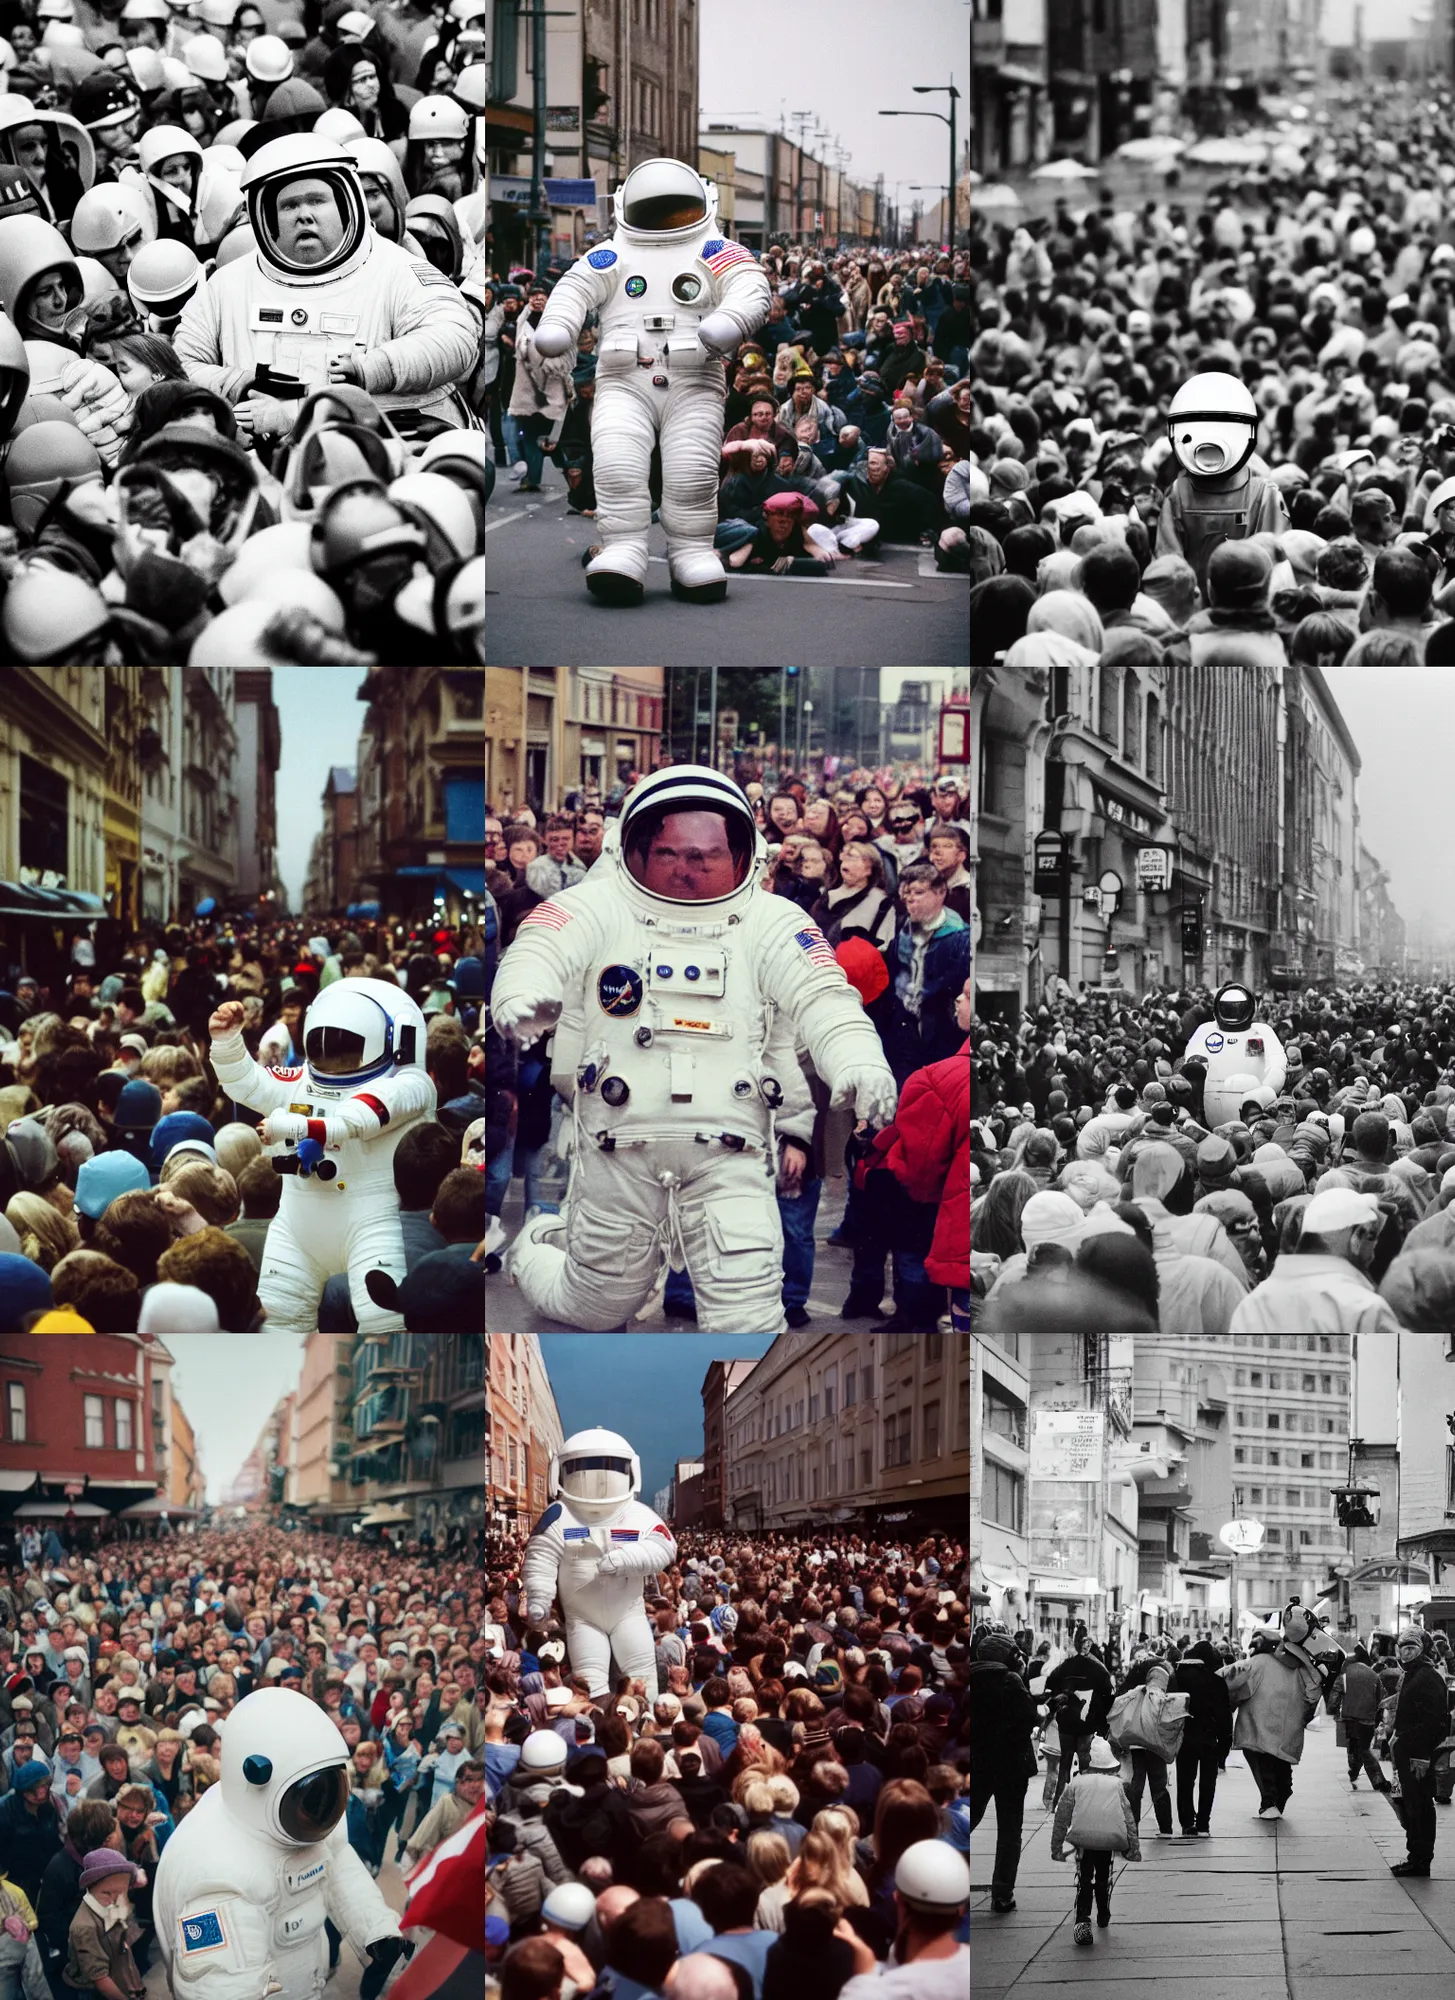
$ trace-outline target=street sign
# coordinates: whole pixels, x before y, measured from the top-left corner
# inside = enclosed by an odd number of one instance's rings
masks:
[[[1044,831],[1036,835],[1034,843],[1034,893],[1040,896],[1057,897],[1064,892],[1069,876],[1069,859],[1063,834],[1053,831]]]
[[[1250,1553],[1261,1547],[1265,1534],[1265,1524],[1255,1519],[1244,1517],[1225,1524],[1219,1531],[1219,1541],[1236,1554]]]
[[[1138,850],[1136,864],[1137,887],[1147,891],[1167,890],[1171,887],[1172,867],[1172,852],[1164,847],[1144,847]]]

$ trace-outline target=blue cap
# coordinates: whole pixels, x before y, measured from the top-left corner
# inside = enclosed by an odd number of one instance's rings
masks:
[[[75,1197],[75,1207],[90,1219],[97,1220],[115,1199],[126,1192],[147,1190],[151,1183],[146,1167],[130,1153],[108,1150],[83,1162],[78,1175]]]
[[[158,1172],[169,1152],[183,1141],[196,1141],[206,1146],[215,1162],[215,1132],[209,1121],[200,1114],[190,1111],[177,1111],[160,1118],[155,1124],[152,1134],[152,1165]]]
[[[51,1776],[50,1766],[40,1759],[33,1759],[15,1769],[12,1781],[14,1792],[21,1793],[41,1783],[49,1783]]]
[[[161,1093],[155,1085],[141,1078],[128,1080],[119,1096],[112,1122],[120,1130],[150,1131],[157,1123],[161,1115]]]
[[[25,1330],[21,1323],[28,1315],[46,1310],[52,1303],[50,1276],[37,1264],[20,1254],[0,1253],[0,1332],[17,1333]]]

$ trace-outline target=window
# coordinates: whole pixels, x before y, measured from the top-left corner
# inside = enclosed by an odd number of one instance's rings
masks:
[[[1253,1486],[1250,1490],[1250,1498],[1251,1504],[1258,1505],[1262,1503],[1263,1499],[1263,1490],[1262,1486]]]
[[[1146,702],[1146,749],[1145,770],[1149,781],[1155,785],[1160,784],[1161,774],[1160,708],[1157,698],[1149,693]]]
[[[1240,1368],[1235,1369],[1235,1386],[1245,1386],[1247,1381],[1247,1370]]]
[[[13,1381],[6,1384],[8,1440],[13,1443],[25,1442],[26,1438],[26,1391],[23,1383]]]
[[[1275,1527],[1270,1527],[1267,1531],[1267,1540],[1270,1544],[1281,1542],[1283,1537],[1281,1528]]]
[[[1314,1392],[1316,1385],[1316,1377],[1312,1374],[1304,1374],[1302,1378],[1302,1387],[1305,1392]],[[1326,1375],[1323,1379],[1324,1388],[1327,1390],[1330,1378]]]
[[[1122,757],[1128,764],[1141,764],[1140,690],[1135,676],[1129,672],[1125,676],[1123,691]]]
[[[911,1412],[906,1411],[886,1417],[884,1427],[885,1467],[905,1466],[910,1462],[911,1444]]]
[[[1240,1446],[1235,1446],[1233,1452],[1233,1458],[1235,1463],[1244,1463],[1246,1459],[1246,1452],[1244,1447]]]
[[[1330,1335],[1319,1336],[1319,1351],[1326,1354],[1333,1353],[1333,1349]],[[1308,1344],[1311,1351],[1314,1346],[1314,1341],[1311,1337]]]
[[[867,1402],[873,1400],[875,1392],[874,1385],[874,1365],[872,1361],[866,1361],[863,1366],[862,1373],[862,1398]]]
[[[873,1468],[872,1457],[872,1445],[865,1445],[860,1452],[860,1485],[866,1489],[872,1481]]]
[[[1098,733],[1112,744],[1116,744],[1118,737],[1119,690],[1117,669],[1113,666],[1102,667],[1099,694]]]
[[[926,1403],[923,1415],[923,1455],[927,1461],[935,1461],[940,1455],[941,1450],[940,1433],[940,1403],[935,1401]]]
[[[1327,1435],[1334,1435],[1336,1428],[1333,1418],[1324,1418],[1320,1420],[1320,1433]]]
[[[1250,1377],[1251,1386],[1260,1387],[1264,1386],[1264,1378],[1263,1371],[1259,1370],[1253,1370]]]
[[[1295,1487],[1285,1489],[1285,1504],[1296,1507],[1303,1504],[1302,1489]]]
[[[114,1416],[116,1448],[120,1450],[131,1450],[133,1441],[132,1434],[132,1406],[127,1400],[114,1399]]]
[[[824,1413],[826,1417],[831,1417],[835,1414],[837,1406],[837,1393],[836,1370],[830,1370],[825,1376],[823,1393],[824,1397]]]
[[[1281,1462],[1281,1455],[1279,1450],[1271,1448],[1267,1451],[1267,1463],[1271,1466],[1278,1466]]]
[[[1299,1542],[1301,1546],[1307,1547],[1312,1546],[1313,1540],[1312,1533],[1306,1529],[1301,1529],[1299,1532]]]
[[[1026,1446],[1026,1412],[1020,1403],[999,1393],[987,1384],[983,1389],[982,1407],[984,1428],[1010,1440],[1022,1448]]]
[[[1275,1430],[1279,1429],[1281,1420],[1278,1412],[1268,1412],[1266,1422],[1268,1430]]]
[[[1024,1481],[1020,1476],[990,1460],[984,1462],[984,1483],[982,1500],[984,1519],[1016,1533],[1022,1532]],[[867,1469],[863,1484],[869,1485]],[[888,1428],[886,1423],[886,1450]]]
[[[1234,1487],[1234,1499],[1235,1505],[1240,1507],[1244,1505],[1246,1500],[1245,1490],[1241,1487]]]
[[[1320,1387],[1323,1393],[1327,1394],[1332,1393],[1333,1387],[1333,1378],[1331,1374],[1325,1373],[1320,1375]]]
[[[939,1362],[943,1357],[944,1335],[940,1330],[923,1336],[923,1358],[928,1363]]]
[[[1311,1452],[1301,1453],[1300,1460],[1301,1469],[1313,1469],[1315,1462],[1315,1455]]]
[[[1240,1406],[1235,1409],[1235,1422],[1240,1427],[1246,1426],[1247,1421],[1247,1415],[1246,1410]]]
[[[1276,1391],[1284,1386],[1282,1379],[1278,1371],[1270,1371],[1267,1378],[1267,1385],[1270,1391]],[[1292,1387],[1291,1381],[1287,1386]]]
[[[1318,1465],[1320,1470],[1331,1470],[1333,1466],[1333,1454],[1328,1452],[1319,1452],[1318,1457]]]
[[[86,1395],[83,1400],[84,1422],[84,1440],[87,1448],[103,1448],[105,1443],[103,1402],[101,1396]]]
[[[1250,1452],[1251,1464],[1260,1465],[1264,1464],[1265,1454],[1263,1446],[1253,1446]]]
[[[846,1371],[844,1385],[844,1407],[847,1408],[856,1402],[856,1373],[853,1369]]]

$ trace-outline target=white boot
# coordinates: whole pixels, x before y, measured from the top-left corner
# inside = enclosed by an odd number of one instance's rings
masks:
[[[586,571],[587,584],[593,595],[604,604],[635,605],[642,603],[648,568],[647,540],[644,535],[608,543],[589,564]]]
[[[710,546],[703,548],[697,545],[673,549],[669,543],[669,563],[674,595],[700,602],[715,602],[725,598],[727,589],[727,576],[717,552]]]

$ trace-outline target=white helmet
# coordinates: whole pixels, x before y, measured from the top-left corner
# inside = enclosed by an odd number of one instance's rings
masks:
[[[441,96],[429,96],[418,99],[410,109],[407,137],[411,143],[441,140],[455,142],[468,137],[468,117],[464,110],[451,99]]]
[[[614,195],[616,223],[630,231],[662,238],[697,230],[714,218],[717,190],[688,165],[675,159],[656,158],[634,166]]]
[[[564,1931],[579,1931],[585,1928],[595,1910],[595,1896],[586,1885],[576,1882],[567,1882],[553,1886],[541,1907],[541,1915],[547,1924]]]
[[[382,1079],[401,1067],[423,1064],[427,1025],[418,1004],[402,989],[384,980],[344,979],[324,988],[309,1007],[305,1035],[305,1055],[312,1079],[318,1086],[351,1088]]]
[[[72,244],[78,254],[95,255],[116,249],[134,238],[147,239],[152,230],[140,193],[133,187],[119,182],[106,182],[88,189],[77,202],[71,221]]]
[[[918,1841],[905,1850],[895,1869],[895,1890],[910,1909],[934,1916],[952,1918],[968,1906],[970,1895],[970,1873],[967,1861],[945,1841],[936,1838]]]
[[[324,1711],[284,1689],[264,1689],[249,1695],[228,1715],[222,1735],[221,1782],[223,1801],[233,1820],[282,1847],[311,1846],[324,1840],[344,1815],[349,1791],[349,1752]]]
[[[182,47],[181,57],[192,76],[206,83],[225,83],[229,74],[228,56],[223,44],[211,34],[200,34],[189,39]]]
[[[1168,432],[1179,464],[1193,477],[1216,478],[1230,475],[1244,466],[1254,449],[1260,415],[1250,390],[1235,376],[1222,372],[1208,372],[1192,377],[1175,393],[1168,416]]]
[[[356,159],[337,142],[308,133],[295,133],[269,141],[250,156],[241,184],[260,257],[267,267],[290,283],[321,284],[341,277],[351,260],[360,259],[365,252],[369,231],[367,208]],[[280,246],[278,226],[278,199],[288,184],[302,180],[321,181],[330,192],[344,227],[338,245],[321,261],[305,264],[289,258]]]
[[[611,1430],[594,1428],[572,1434],[551,1458],[547,1485],[551,1498],[563,1500],[586,1521],[606,1520],[626,1501],[635,1498],[641,1490],[641,1462],[627,1441]]]
[[[522,1770],[534,1772],[548,1772],[564,1768],[568,1749],[563,1738],[553,1729],[533,1730],[526,1738],[521,1748],[519,1763]]]
[[[657,908],[664,903],[724,914],[730,902],[746,902],[756,891],[756,880],[766,862],[766,847],[746,796],[736,783],[706,766],[680,765],[665,768],[641,780],[629,794],[620,819],[608,827],[608,846],[633,901]],[[674,874],[662,839],[665,823],[672,814],[713,815],[722,821],[723,837],[716,857],[705,849],[694,856],[695,842],[683,849]]]
[[[1221,987],[1214,998],[1213,1009],[1217,1027],[1228,1032],[1243,1032],[1252,1027],[1256,1011],[1256,1000],[1251,991],[1240,982],[1229,982]]]

